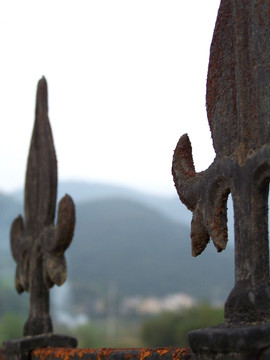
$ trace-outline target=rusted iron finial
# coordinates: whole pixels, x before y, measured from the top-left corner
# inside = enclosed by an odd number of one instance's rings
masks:
[[[72,239],[75,225],[75,206],[70,196],[65,195],[59,203],[56,227],[54,223],[57,191],[57,162],[48,115],[47,94],[47,84],[44,76],[38,83],[36,104],[35,121],[28,159],[25,186],[25,199],[24,204],[25,220],[20,216],[15,219],[11,227],[11,233],[10,237],[12,254],[17,264],[15,286],[18,292],[28,291],[30,295],[30,308],[29,317],[24,327],[24,336],[36,336],[41,334],[52,333],[53,328],[49,312],[49,290],[55,283],[59,286],[64,283],[66,276],[66,265],[64,254]]]
[[[216,157],[212,165],[204,172],[196,173],[193,163],[191,145],[187,134],[181,137],[175,150],[172,169],[175,185],[181,200],[193,213],[191,232],[192,244],[192,254],[196,256],[202,253],[211,237],[218,251],[225,249],[227,241],[227,198],[231,192],[234,206],[235,234],[235,285],[226,302],[225,309],[226,326],[238,326],[270,323],[270,298],[268,224],[268,185],[270,177],[270,46],[269,38],[270,30],[270,0],[222,0],[220,6],[212,43],[207,84],[207,111]],[[270,342],[269,332],[267,342]]]

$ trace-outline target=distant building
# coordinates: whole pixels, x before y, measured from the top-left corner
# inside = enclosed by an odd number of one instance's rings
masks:
[[[146,298],[138,296],[130,297],[124,299],[120,305],[120,310],[119,308],[121,314],[130,314],[135,313],[133,314],[147,315],[147,314],[151,315],[158,314],[164,311],[176,311],[193,306],[195,304],[195,300],[190,296],[186,294],[180,293],[170,294],[166,296],[161,298],[153,297],[148,297]]]

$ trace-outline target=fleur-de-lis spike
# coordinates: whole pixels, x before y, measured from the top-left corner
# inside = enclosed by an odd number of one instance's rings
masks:
[[[60,285],[66,280],[66,264],[64,256],[64,252],[69,245],[73,237],[75,222],[75,206],[70,196],[65,195],[59,203],[57,225],[54,224],[57,190],[57,163],[50,124],[48,117],[47,92],[47,84],[44,76],[38,83],[36,103],[35,121],[29,153],[25,184],[24,221],[21,215],[12,223],[10,237],[12,254],[17,264],[15,285],[18,292],[28,291],[30,295],[30,308],[29,317],[24,327],[24,335],[37,335],[52,332],[53,328],[49,312],[49,289],[55,284]]]
[[[225,249],[227,241],[227,197],[231,193],[234,206],[235,234],[235,285],[226,302],[225,317],[228,323],[238,324],[270,321],[270,302],[268,224],[267,204],[268,200],[268,184],[270,177],[270,46],[269,38],[270,20],[270,2],[266,0],[222,0],[220,6],[211,48],[207,86],[207,111],[216,157],[211,166],[203,172],[196,173],[193,163],[191,144],[187,135],[182,135],[174,152],[172,171],[176,188],[181,200],[193,213],[191,229],[192,253],[195,257],[202,252],[211,238],[218,251]]]

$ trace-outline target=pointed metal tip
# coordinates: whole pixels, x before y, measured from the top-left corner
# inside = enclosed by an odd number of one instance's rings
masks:
[[[43,111],[47,112],[48,110],[48,90],[46,78],[44,76],[39,80],[37,88],[36,105],[36,112],[38,108],[43,112]]]
[[[43,91],[46,90],[47,92],[47,82],[45,77],[43,75],[42,78],[39,80],[38,85],[38,89],[42,89]]]
[[[39,81],[41,82],[45,82],[46,83],[47,82],[45,76],[43,75]]]

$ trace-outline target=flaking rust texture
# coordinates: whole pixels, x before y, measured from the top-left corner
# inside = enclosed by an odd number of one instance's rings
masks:
[[[69,349],[51,348],[37,349],[33,351],[31,356],[31,360],[187,360],[191,359],[191,350],[188,348],[173,348],[170,347],[166,348],[161,348],[151,349],[145,348],[135,349],[112,348],[96,349]]]
[[[193,162],[192,149],[187,133],[180,138],[174,153],[172,171],[176,188],[181,200],[193,213],[191,228],[192,255],[196,256],[203,252],[211,237],[218,252],[224,250],[228,241],[227,228],[227,198],[231,193],[234,207],[235,259],[235,285],[226,302],[225,309],[225,317],[227,324],[258,324],[270,321],[269,249],[268,238],[268,185],[270,177],[270,68],[270,0],[222,0],[220,6],[211,47],[207,85],[207,113],[216,156],[211,166],[203,172],[196,173]]]

